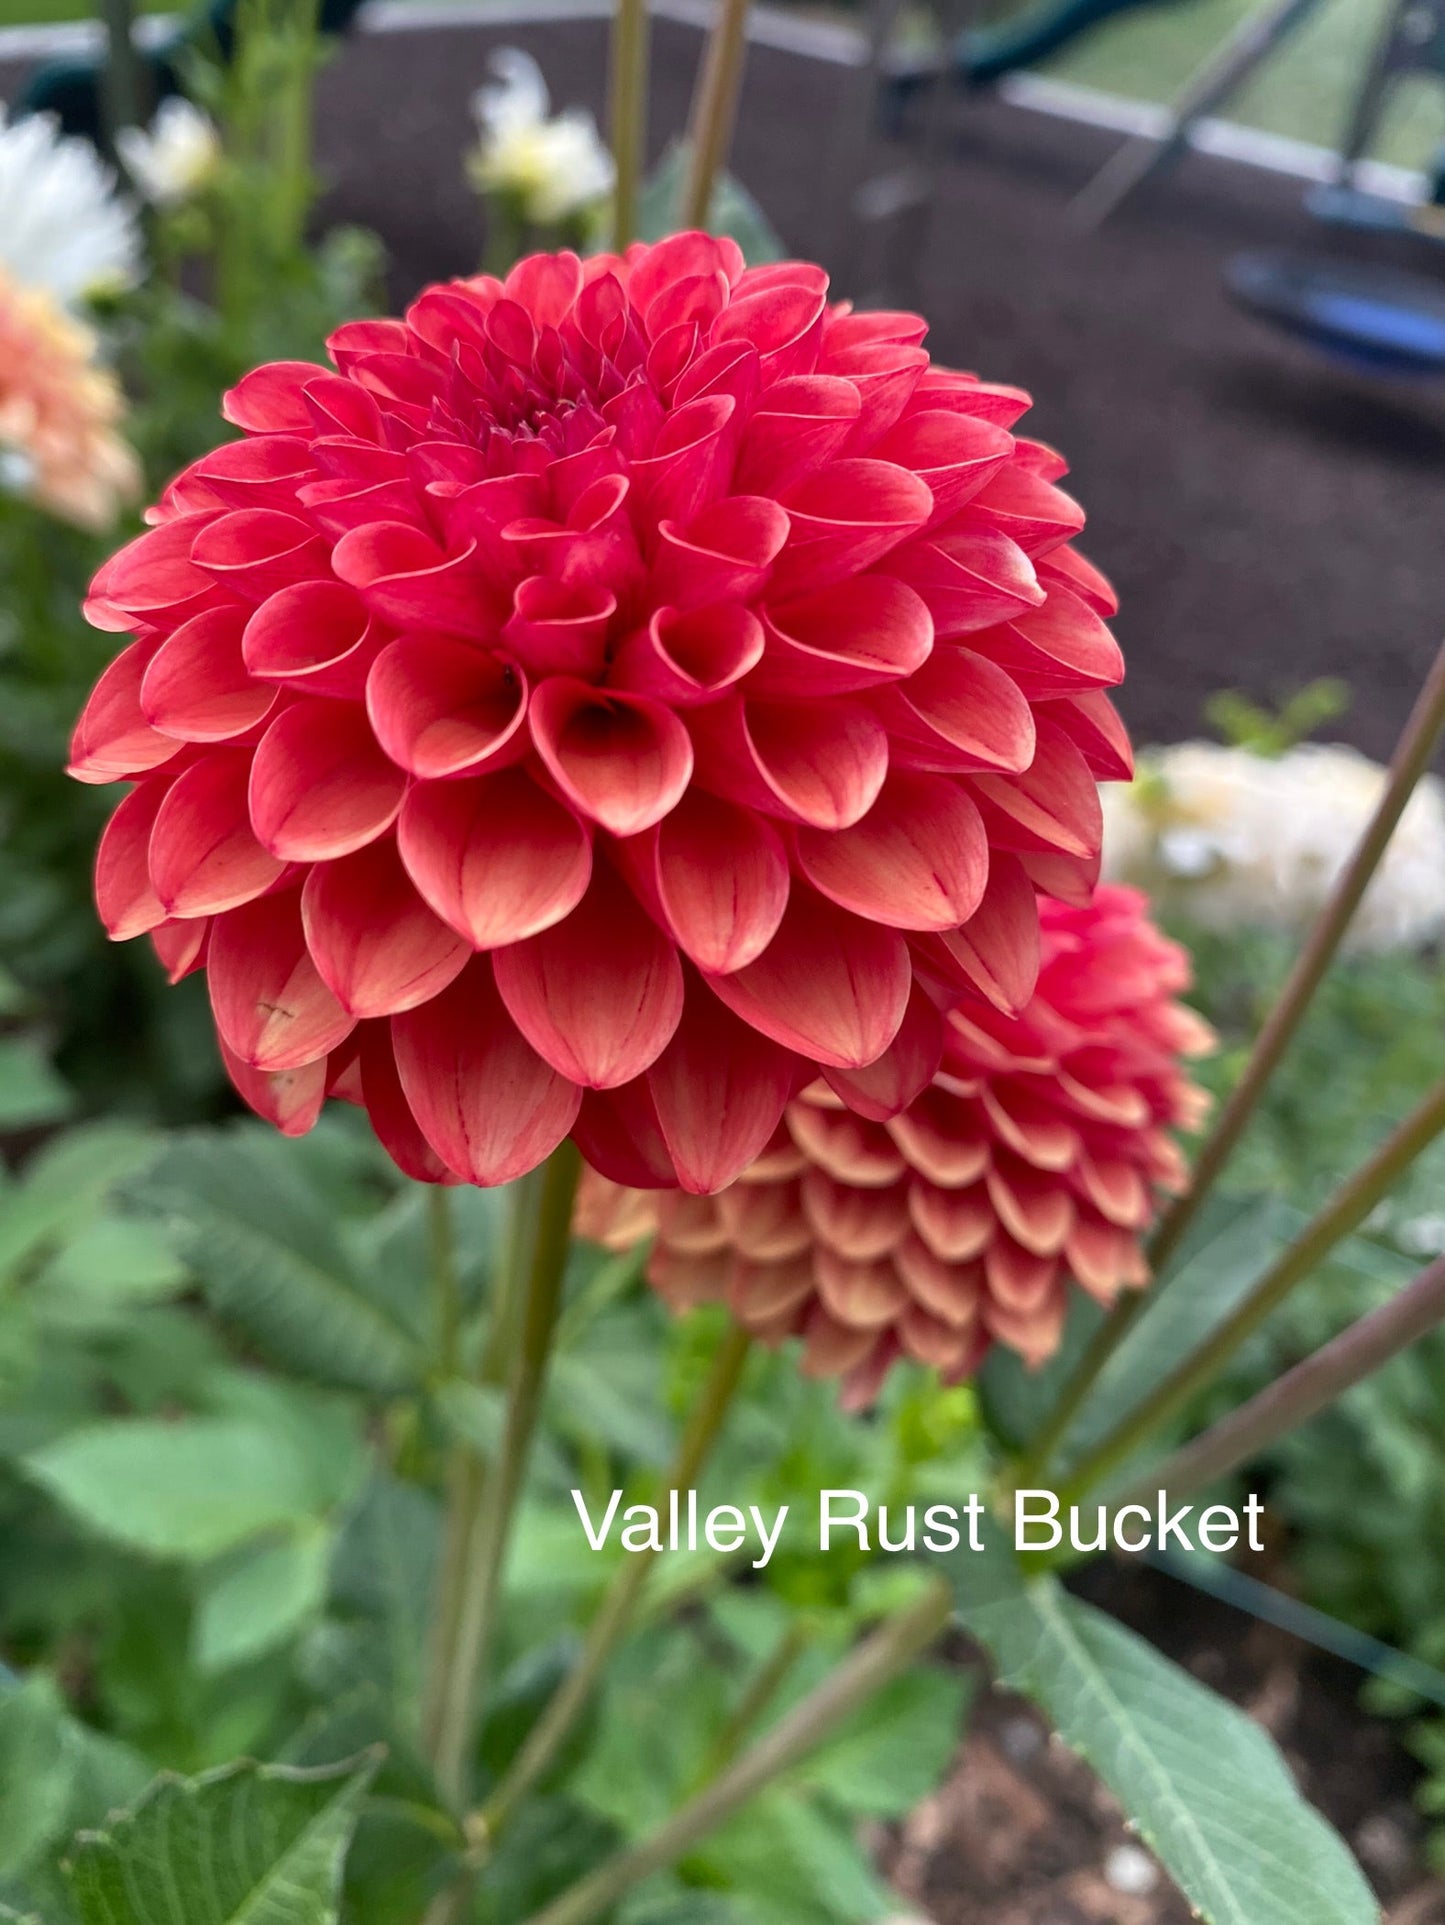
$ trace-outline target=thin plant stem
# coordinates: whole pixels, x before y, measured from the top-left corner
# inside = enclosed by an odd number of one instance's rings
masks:
[[[499,1786],[481,1810],[479,1829],[489,1839],[497,1834],[520,1802],[545,1774],[590,1702],[608,1662],[630,1627],[657,1552],[646,1550],[630,1554],[615,1575],[588,1630],[579,1660],[553,1694]],[[673,1466],[659,1491],[659,1499],[692,1488],[717,1439],[736,1392],[752,1345],[748,1333],[732,1325],[719,1347],[703,1390],[691,1413]]]
[[[550,1356],[570,1240],[572,1210],[580,1169],[579,1153],[569,1139],[559,1145],[545,1167],[538,1197],[526,1292],[510,1369],[506,1420],[500,1449],[480,1484],[479,1499],[468,1549],[466,1575],[438,1727],[435,1758],[439,1791],[452,1809],[464,1810],[470,1791],[470,1750],[493,1631],[511,1525],[526,1471]]]
[[[620,1897],[647,1878],[679,1861],[706,1835],[724,1823],[761,1790],[812,1752],[852,1713],[909,1666],[933,1643],[948,1621],[952,1601],[947,1585],[934,1580],[915,1602],[886,1620],[810,1693],[717,1778],[663,1823],[651,1836],[603,1864],[532,1918],[529,1925],[586,1925],[605,1914]]]
[[[1061,1504],[1093,1490],[1217,1374],[1218,1370],[1340,1242],[1354,1231],[1410,1165],[1445,1127],[1445,1079],[1441,1079],[1372,1157],[1353,1174],[1271,1266],[1240,1305],[1151,1394],[1070,1470],[1059,1493]]]
[[[127,128],[140,124],[145,117],[142,70],[133,39],[133,0],[100,0],[99,10],[107,38],[101,81],[104,137],[108,154],[113,158],[117,134]]]
[[[1152,1272],[1159,1275],[1172,1259],[1243,1135],[1335,956],[1415,788],[1426,770],[1445,722],[1445,647],[1442,643],[1398,740],[1383,793],[1372,818],[1312,928],[1288,978],[1255,1041],[1243,1073],[1222,1108],[1192,1167],[1190,1187],[1164,1215],[1147,1251]],[[1105,1365],[1131,1330],[1149,1298],[1138,1291],[1120,1303],[1101,1326],[1019,1466],[1019,1479],[1026,1484],[1048,1464]]]
[[[614,247],[621,251],[636,237],[640,183],[645,160],[649,79],[650,25],[647,0],[617,0],[612,32],[609,112],[611,145],[616,168],[614,199]]]
[[[707,227],[716,180],[726,164],[731,147],[746,53],[746,34],[749,0],[720,0],[719,12],[708,42],[690,117],[688,174],[683,206],[683,226],[695,228]]]
[[[452,1676],[454,1649],[469,1552],[485,1471],[483,1460],[471,1442],[457,1438],[447,1462],[443,1536],[421,1717],[423,1752],[435,1760]],[[541,1174],[535,1170],[514,1184],[507,1234],[495,1279],[491,1325],[479,1375],[480,1383],[500,1387],[505,1381],[513,1328],[530,1269]],[[460,1367],[460,1292],[457,1278],[450,1193],[436,1185],[428,1196],[430,1245],[437,1298],[439,1376],[444,1380],[457,1375]]]
[[[806,1618],[798,1615],[792,1619],[767,1658],[757,1671],[713,1744],[699,1781],[705,1783],[730,1765],[744,1742],[762,1718],[811,1640],[811,1628]]]
[[[1385,1304],[1361,1318],[1234,1411],[1177,1451],[1147,1481],[1148,1491],[1167,1490],[1171,1499],[1191,1495],[1244,1465],[1277,1440],[1296,1429],[1445,1320],[1445,1257],[1437,1258]]]

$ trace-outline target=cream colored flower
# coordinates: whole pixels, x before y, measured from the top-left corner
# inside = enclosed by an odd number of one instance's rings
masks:
[[[154,206],[165,209],[179,206],[198,195],[214,174],[222,154],[216,126],[205,113],[184,97],[174,96],[162,102],[148,129],[128,128],[119,133],[116,144],[121,161],[139,193]]]
[[[138,277],[141,261],[140,235],[133,209],[116,192],[115,175],[102,164],[88,140],[63,137],[52,115],[35,115],[8,122],[0,105],[0,267],[24,287],[42,289],[68,307],[93,294],[128,285]]]
[[[109,526],[122,504],[137,494],[141,478],[136,457],[117,429],[125,404],[115,376],[97,362],[95,336],[42,287],[23,287],[0,267],[0,487],[23,496],[64,519],[95,530]]]
[[[468,162],[469,177],[480,192],[512,198],[523,220],[540,227],[552,226],[587,209],[611,192],[616,180],[614,161],[601,139],[593,115],[575,108],[549,118],[550,96],[540,69],[531,56],[514,47],[495,51],[488,65],[496,80],[478,90],[471,104],[481,137]]]
[[[1132,786],[1105,785],[1105,874],[1149,888],[1163,907],[1217,930],[1252,926],[1299,930],[1317,914],[1378,803],[1386,778],[1386,770],[1347,746],[1304,743],[1275,758],[1207,742],[1188,742],[1143,753]],[[1376,951],[1424,946],[1445,932],[1445,787],[1428,776],[1415,791],[1347,939],[1353,949]]]

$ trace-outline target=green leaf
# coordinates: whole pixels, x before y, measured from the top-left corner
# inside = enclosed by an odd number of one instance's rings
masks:
[[[49,1676],[37,1675],[0,1695],[0,1811],[0,1879],[21,1876],[60,1834],[71,1805],[78,1764],[60,1692]]]
[[[69,1115],[75,1099],[53,1067],[47,1053],[35,1039],[24,1036],[0,1038],[0,1129],[15,1130],[56,1122]]]
[[[324,1383],[385,1394],[404,1392],[419,1381],[423,1362],[416,1338],[370,1287],[366,1269],[351,1256],[337,1228],[335,1205],[318,1184],[309,1184],[285,1146],[244,1128],[182,1138],[146,1180],[139,1197],[169,1221],[178,1250],[199,1277],[213,1306],[281,1363]]]
[[[432,1589],[441,1532],[440,1507],[429,1493],[392,1479],[376,1477],[343,1527],[333,1560],[332,1587],[335,1604],[375,1625],[381,1658],[372,1671],[373,1680],[384,1690],[394,1713],[405,1720],[420,1697],[432,1607]]]
[[[79,1838],[66,1872],[83,1925],[223,1925],[336,1925],[344,1859],[377,1761],[368,1760],[313,1773],[246,1762],[194,1779],[160,1778],[134,1812]]]
[[[501,1388],[472,1382],[459,1378],[453,1378],[440,1383],[432,1395],[437,1411],[453,1437],[471,1446],[486,1458],[500,1446],[505,1425],[506,1399]]]
[[[106,1214],[82,1228],[59,1249],[36,1281],[44,1291],[82,1300],[87,1306],[125,1308],[134,1303],[160,1301],[175,1296],[186,1286],[187,1271],[156,1224]]]
[[[567,1436],[582,1445],[601,1446],[635,1462],[659,1468],[671,1461],[675,1446],[674,1430],[657,1409],[656,1359],[634,1343],[625,1349],[594,1348],[590,1341],[584,1353],[555,1355],[551,1371],[549,1409],[553,1423]]]
[[[715,184],[707,226],[712,233],[728,235],[738,242],[750,266],[784,259],[786,251],[758,202],[730,173],[722,173]],[[641,238],[656,241],[682,227],[682,207],[689,161],[689,144],[676,140],[668,147],[643,187],[638,206],[638,231]]]
[[[1107,1616],[1069,1596],[1052,1577],[1026,1583],[1005,1551],[992,1549],[954,1561],[961,1621],[992,1652],[1001,1685],[1032,1697],[1049,1716],[1062,1738],[1096,1770],[1199,1914],[1212,1925],[1378,1925],[1379,1907],[1340,1837],[1303,1801],[1271,1739],[1247,1717]]]
[[[869,1921],[886,1919],[896,1912],[896,1902],[876,1876],[848,1825],[824,1813],[803,1796],[776,1788],[754,1801],[704,1844],[683,1868],[704,1873],[706,1883],[719,1885],[746,1898],[746,1913],[753,1925],[820,1925],[820,1921]]]
[[[222,1670],[250,1660],[288,1640],[319,1613],[325,1601],[331,1548],[331,1535],[322,1527],[309,1525],[275,1542],[258,1544],[227,1563],[207,1581],[199,1599],[192,1630],[192,1657],[203,1671]]]
[[[825,1794],[849,1811],[881,1819],[899,1816],[936,1788],[961,1737],[964,1709],[972,1687],[963,1673],[930,1665],[903,1675],[873,1697],[830,1741],[805,1762],[793,1781]]]
[[[74,1235],[87,1216],[119,1182],[134,1176],[156,1155],[159,1139],[130,1127],[109,1124],[75,1128],[52,1140],[27,1163],[22,1183],[0,1195],[0,1276],[9,1275],[46,1244]]]
[[[266,1532],[298,1523],[317,1509],[315,1485],[289,1437],[250,1423],[219,1418],[167,1422],[144,1419],[118,1419],[77,1430],[23,1459],[25,1469],[82,1524],[129,1547],[155,1556],[196,1560],[210,1559]]]

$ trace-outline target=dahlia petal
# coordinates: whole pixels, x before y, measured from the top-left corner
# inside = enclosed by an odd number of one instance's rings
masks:
[[[245,1063],[221,1038],[219,1046],[228,1079],[249,1108],[285,1136],[298,1137],[307,1134],[317,1123],[326,1095],[328,1063],[324,1056],[301,1066],[277,1072],[262,1072]]]
[[[861,409],[850,447],[862,454],[901,417],[930,362],[926,349],[897,341],[860,342],[830,351],[820,358],[817,371],[847,378],[860,395]]]
[[[766,497],[738,495],[717,502],[682,525],[666,519],[659,524],[657,550],[648,587],[651,601],[684,610],[723,600],[746,601],[761,590],[789,535],[790,517],[779,503]]]
[[[458,975],[471,954],[470,946],[428,908],[412,886],[390,837],[337,860],[313,867],[302,891],[302,910],[307,946],[321,976],[343,1007],[358,1019],[386,1016],[407,1009],[439,992]]]
[[[991,853],[988,882],[975,913],[963,927],[946,933],[941,939],[973,987],[996,1007],[1009,1015],[1022,1009],[1034,994],[1040,967],[1039,917],[1033,886],[1018,859],[1000,851]]]
[[[849,915],[802,886],[795,886],[777,933],[761,957],[732,974],[708,977],[712,989],[739,1017],[775,1041],[819,1064],[855,1069],[878,1060],[897,1034],[907,1011],[911,980],[907,948],[897,932]]]
[[[972,520],[990,523],[1017,543],[1032,558],[1039,558],[1067,542],[1084,527],[1084,510],[1068,494],[1013,462],[994,475],[963,511]]]
[[[885,1189],[862,1189],[839,1183],[819,1168],[807,1169],[801,1184],[802,1207],[814,1236],[819,1242],[849,1262],[870,1263],[892,1252],[909,1233],[908,1185],[900,1183]]]
[[[403,1174],[417,1182],[453,1184],[459,1180],[425,1137],[408,1103],[397,1066],[389,1023],[361,1024],[357,1033],[360,1038],[359,1064],[362,1099],[372,1127],[383,1149]]]
[[[1065,588],[1056,587],[1042,606],[1026,612],[1001,625],[970,637],[970,646],[989,656],[1012,676],[1029,696],[1042,700],[1092,687],[1113,686],[1124,679],[1123,657],[1112,634],[1088,605]]]
[[[476,566],[476,543],[450,556],[419,530],[404,523],[382,522],[355,529],[338,541],[330,560],[336,576],[357,590],[369,610],[397,627],[485,640],[495,635],[501,614],[496,595]]]
[[[665,1219],[667,1239],[670,1246],[685,1254],[707,1256],[727,1247],[726,1232],[711,1196],[676,1191],[663,1199],[657,1210],[659,1226]]]
[[[523,941],[495,951],[493,958],[497,987],[515,1023],[534,1048],[557,1071],[583,1087],[613,1088],[638,1076],[656,1061],[678,1027],[683,1005],[683,976],[675,950],[609,869],[596,866],[586,895],[565,921]]]
[[[850,1261],[823,1244],[815,1253],[815,1275],[821,1302],[832,1317],[847,1327],[876,1331],[893,1322],[907,1303],[907,1293],[891,1263]]]
[[[856,310],[845,302],[830,311],[825,319],[823,335],[823,355],[825,359],[843,350],[862,345],[895,343],[911,346],[921,345],[930,328],[925,318],[911,311],[876,309]]]
[[[731,602],[683,612],[667,608],[656,610],[645,629],[637,630],[621,644],[606,673],[609,686],[658,698],[671,706],[687,707],[713,699],[753,669],[764,653],[764,629],[752,611]]]
[[[1037,721],[1037,749],[1031,765],[1021,773],[1008,776],[977,775],[969,780],[982,805],[991,840],[1023,852],[1038,851],[1089,860],[1097,856],[1102,836],[1102,815],[1097,787],[1078,749],[1058,726],[1041,717]]]
[[[791,1105],[787,1118],[788,1131],[810,1160],[842,1182],[865,1187],[878,1187],[892,1184],[905,1173],[906,1162],[887,1132],[846,1110],[821,1108],[806,1099]]]
[[[194,567],[232,593],[255,605],[277,591],[298,581],[319,578],[326,571],[326,545],[311,523],[275,509],[237,509],[208,522],[196,535],[190,552]]]
[[[1014,1311],[992,1297],[983,1304],[983,1319],[989,1334],[1018,1351],[1029,1368],[1036,1369],[1055,1355],[1061,1342],[1069,1308],[1067,1292],[1057,1283],[1027,1310]]]
[[[664,420],[649,457],[632,461],[631,470],[637,512],[653,523],[662,519],[687,520],[718,499],[726,488],[734,458],[736,403],[731,395],[704,396],[673,410]]]
[[[376,658],[366,683],[366,711],[378,742],[392,763],[425,781],[500,766],[519,760],[527,753],[527,681],[520,671],[507,660],[462,642],[441,636],[405,635],[388,644]]]
[[[833,1318],[821,1304],[815,1302],[807,1317],[803,1332],[804,1349],[800,1367],[805,1375],[820,1377],[841,1375],[861,1365],[871,1352],[877,1340],[875,1331],[869,1328],[846,1325]]]
[[[785,1317],[813,1295],[816,1288],[812,1263],[806,1256],[765,1264],[741,1260],[733,1264],[728,1292],[729,1303],[735,1315],[750,1328]]]
[[[824,1076],[830,1088],[859,1114],[879,1123],[899,1114],[923,1092],[939,1069],[944,1045],[943,1021],[929,997],[914,983],[904,1021],[892,1043],[872,1064],[856,1069],[825,1068]]]
[[[904,685],[879,691],[874,698],[875,710],[890,733],[893,759],[901,766],[960,773],[1017,772],[1028,768],[1037,753],[1036,716],[1017,684],[992,662],[962,647],[938,647]]]
[[[151,929],[148,934],[154,950],[172,986],[203,966],[209,938],[209,919],[169,920]]]
[[[564,251],[555,254],[535,253],[518,261],[508,273],[504,285],[507,294],[544,327],[558,326],[572,308],[582,288],[582,263],[575,253]]]
[[[1102,1217],[1118,1227],[1138,1231],[1148,1222],[1151,1206],[1148,1187],[1142,1174],[1135,1166],[1121,1159],[1083,1154],[1076,1169],[1083,1193]]]
[[[1097,851],[1091,856],[1077,857],[1059,852],[1020,851],[1019,859],[1033,886],[1041,894],[1081,908],[1087,907],[1092,899],[1100,876],[1101,858]]]
[[[805,375],[772,382],[748,420],[741,443],[732,483],[739,491],[775,495],[822,467],[838,453],[854,431],[862,406],[855,385],[837,376]]]
[[[917,1305],[911,1305],[899,1321],[898,1332],[904,1350],[917,1362],[938,1371],[947,1377],[954,1377],[965,1371],[973,1354],[973,1346],[967,1333],[955,1331]]]
[[[983,1259],[988,1282],[989,1297],[994,1305],[1009,1311],[1023,1312],[1035,1309],[1051,1298],[1059,1267],[1056,1257],[1030,1252],[1007,1235],[999,1234],[991,1243]]]
[[[1078,1131],[1060,1114],[1053,1096],[1052,1080],[1047,1088],[1034,1090],[1028,1082],[1000,1079],[982,1091],[980,1101],[989,1120],[1002,1142],[1026,1163],[1038,1169],[1059,1172],[1071,1168],[1080,1153],[1081,1143]]]
[[[599,673],[605,662],[607,629],[617,606],[616,597],[603,587],[563,582],[540,575],[521,581],[515,592],[513,611],[502,632],[502,644],[532,677],[555,674],[588,677]]]
[[[1074,1278],[1089,1294],[1105,1304],[1112,1303],[1128,1279],[1138,1247],[1136,1238],[1130,1231],[1106,1222],[1090,1212],[1081,1209],[1071,1229],[1065,1247],[1065,1259]]]
[[[914,393],[919,405],[970,414],[1008,430],[1034,404],[1028,391],[1009,384],[983,382],[974,374],[934,367],[925,372]]]
[[[986,421],[958,413],[914,407],[872,446],[870,457],[892,461],[921,477],[934,497],[933,518],[936,524],[951,516],[1001,470],[1016,446],[1011,435]]]
[[[976,1119],[936,1087],[928,1091],[905,1112],[887,1122],[885,1127],[910,1164],[936,1185],[945,1189],[961,1189],[976,1183],[990,1165],[990,1142]]]
[[[284,872],[285,863],[262,846],[252,831],[247,812],[247,793],[252,756],[245,750],[219,750],[194,763],[173,782],[160,805],[150,838],[148,860],[155,891],[170,915],[188,918],[234,910],[265,893]]]
[[[790,489],[784,504],[790,521],[789,540],[774,567],[771,585],[774,596],[788,597],[827,587],[870,566],[927,523],[933,512],[933,497],[926,483],[908,470],[888,462],[853,458],[839,460]]]
[[[309,699],[295,702],[274,720],[256,749],[251,771],[248,800],[251,823],[260,844],[285,861],[325,861],[353,852],[382,834],[397,819],[406,785],[405,777],[377,746],[360,705]]]
[[[688,724],[697,759],[697,783],[712,792],[775,817],[835,831],[858,821],[876,801],[888,770],[888,740],[882,724],[862,701],[838,697],[828,705],[732,700],[689,711]]]
[[[1071,697],[1042,705],[1042,712],[1064,730],[1079,749],[1091,773],[1100,781],[1130,781],[1134,773],[1133,754],[1126,728],[1109,698],[1100,690],[1085,690]]]
[[[529,716],[533,743],[540,758],[567,800],[583,814],[618,836],[636,835],[660,820],[679,802],[693,771],[693,750],[685,727],[672,712],[648,697],[595,689],[572,678],[555,677],[543,682],[533,695]]]
[[[316,476],[307,441],[299,436],[270,434],[224,444],[191,465],[177,481],[202,489],[209,498],[207,504],[239,508],[264,507],[288,508],[294,501],[298,487]]]
[[[496,990],[489,958],[478,958],[439,996],[391,1020],[392,1042],[402,1090],[419,1129],[446,1166],[467,1181],[487,1188],[511,1181],[541,1164],[573,1126],[582,1096],[577,1085],[552,1069],[521,1035]]]
[[[794,841],[799,869],[817,890],[846,910],[901,930],[944,930],[969,920],[983,899],[989,864],[988,844],[977,808],[957,782],[942,776],[891,772],[870,811],[850,826],[837,832],[800,827]]]
[[[581,1107],[571,1133],[588,1165],[613,1181],[644,1190],[670,1188],[677,1180],[672,1159],[660,1127],[647,1078],[646,1074],[616,1089],[583,1091]]]
[[[923,599],[931,612],[938,640],[954,639],[988,628],[1043,605],[1047,593],[1022,549],[999,530],[985,526],[959,529],[905,543],[878,563],[879,571],[909,584]]]
[[[1050,1175],[1004,1153],[997,1153],[985,1180],[1000,1223],[1025,1251],[1040,1257],[1056,1257],[1062,1249],[1075,1219],[1073,1200],[1067,1188]]]
[[[759,352],[768,375],[778,380],[810,372],[816,365],[826,306],[826,278],[817,270],[797,264],[778,263],[775,268],[785,272],[798,267],[798,280],[751,283],[745,274],[730,303],[713,328],[714,341],[745,339]]]
[[[985,1185],[979,1184],[967,1189],[942,1189],[922,1178],[915,1178],[909,1187],[908,1201],[911,1220],[928,1251],[943,1264],[963,1263],[981,1255],[990,1240],[997,1220]],[[933,1308],[923,1296],[926,1307]]]
[[[116,553],[97,574],[85,606],[86,617],[94,626],[122,631],[135,627],[135,618],[154,620],[182,611],[195,612],[217,594],[215,583],[190,560],[193,542],[215,516],[207,512],[181,517],[145,531]]]
[[[1100,571],[1070,546],[1053,549],[1040,563],[1040,577],[1051,588],[1057,584],[1065,585],[1078,595],[1098,614],[1106,620],[1119,613],[1119,601],[1112,585]]]
[[[247,374],[222,397],[221,412],[226,421],[250,434],[304,433],[312,424],[305,400],[305,388],[329,372],[319,365],[297,361],[281,361],[260,366]]]
[[[771,824],[744,808],[692,788],[653,833],[649,856],[657,912],[683,952],[705,972],[727,974],[756,959],[772,940],[785,911],[789,889],[788,863],[781,839]]]
[[[688,982],[681,1020],[669,1043],[648,1071],[648,1083],[662,1134],[684,1191],[712,1194],[735,1180],[765,1148],[777,1128],[795,1086],[796,1059],[738,1020],[694,978]]]
[[[201,742],[221,741],[244,733],[262,721],[276,700],[276,689],[252,680],[242,655],[243,614],[237,609],[215,609],[192,618],[174,631],[151,659],[140,687],[140,705],[150,725],[178,740]]]
[[[809,1247],[813,1237],[802,1210],[799,1185],[795,1183],[774,1185],[735,1184],[717,1195],[717,1208],[732,1245],[744,1258],[758,1262],[774,1262],[797,1256]]]
[[[162,776],[141,783],[124,797],[112,814],[98,844],[94,878],[97,909],[111,941],[122,941],[152,930],[167,919],[167,912],[153,886],[148,865],[148,847],[154,822],[171,784]]]
[[[247,620],[242,640],[243,663],[251,675],[269,683],[278,683],[302,693],[360,701],[364,695],[370,667],[389,638],[388,631],[372,622],[358,593],[341,582],[317,580],[292,584],[271,595]]]
[[[478,951],[518,942],[562,921],[583,898],[592,870],[591,840],[585,827],[562,803],[540,790],[522,770],[510,770],[470,780],[417,784],[408,793],[398,822],[398,848],[410,877],[431,909]]]
[[[908,1237],[895,1252],[895,1264],[911,1296],[924,1311],[951,1330],[968,1330],[976,1323],[986,1281],[982,1264],[971,1259],[947,1260],[916,1235]],[[991,1232],[995,1223],[990,1213],[989,1226]]]
[[[72,738],[67,772],[76,779],[94,786],[137,777],[169,760],[177,751],[177,741],[155,729],[147,720],[140,702],[144,676],[156,649],[152,641],[135,641],[122,651],[104,670],[79,717]]]
[[[891,683],[912,675],[926,662],[934,644],[933,623],[926,604],[914,590],[887,575],[862,575],[789,603],[771,605],[766,616],[767,650],[749,682],[749,694],[816,699]]]
[[[207,962],[207,979],[213,1013],[222,1039],[243,1063],[266,1072],[292,1071],[325,1056],[349,1035],[355,1023],[320,977],[306,949],[297,893],[290,892],[261,898],[217,917],[212,927]]]

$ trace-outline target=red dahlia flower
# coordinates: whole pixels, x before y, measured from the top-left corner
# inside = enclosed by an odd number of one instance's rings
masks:
[[[734,1186],[715,1198],[625,1191],[589,1175],[579,1207],[579,1229],[618,1248],[655,1229],[649,1278],[676,1309],[721,1297],[744,1326],[767,1342],[802,1336],[805,1370],[845,1377],[849,1398],[865,1403],[899,1355],[936,1367],[951,1381],[969,1374],[995,1339],[1038,1365],[1056,1350],[1065,1320],[1070,1276],[1103,1303],[1148,1279],[1141,1243],[1160,1192],[1182,1189],[1186,1166],[1168,1130],[1197,1127],[1207,1101],[1181,1070],[1180,1056],[1206,1051],[1213,1039],[1203,1021],[1172,999],[1191,980],[1187,955],[1151,925],[1142,895],[1105,885],[1087,908],[1042,901],[1044,958],[1034,999],[1015,1017],[976,1001],[949,1016],[942,1069],[929,1089],[898,1116],[880,1124],[847,1112],[826,1085],[816,1084],[792,1103],[768,1151]]]
[[[1064,463],[1009,431],[1028,397],[930,364],[917,317],[829,306],[823,271],[798,262],[747,270],[734,243],[689,232],[618,257],[532,256],[509,274],[429,288],[401,319],[344,325],[328,344],[336,371],[294,362],[258,368],[226,396],[224,414],[242,433],[172,482],[142,535],[100,570],[87,608],[94,623],[135,637],[105,673],[77,727],[72,771],[84,781],[131,781],[98,853],[97,900],[113,937],[149,934],[174,977],[204,966],[226,1064],[245,1099],[288,1133],[308,1129],[328,1093],[363,1102],[395,1161],[417,1176],[495,1184],[533,1167],[570,1131],[598,1165],[626,1182],[716,1190],[760,1153],[794,1092],[817,1076],[869,1116],[896,1112],[934,1075],[944,1035],[938,1008],[965,994],[1005,1009],[1028,999],[1036,928],[1033,884],[1080,897],[1093,883],[1101,828],[1095,778],[1127,773],[1128,746],[1102,688],[1121,679],[1108,586],[1069,546],[1084,516],[1053,484]]]

